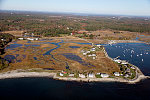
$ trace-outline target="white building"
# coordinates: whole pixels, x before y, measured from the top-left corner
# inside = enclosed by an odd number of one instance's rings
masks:
[[[95,57],[93,57],[93,60],[97,58]]]
[[[95,48],[93,48],[89,51],[96,51]]]
[[[18,38],[19,40],[23,40],[25,38]]]
[[[69,74],[69,77],[74,77],[74,74]]]
[[[35,39],[31,38],[27,38],[27,40],[29,40],[33,41]]]
[[[92,54],[93,57],[97,55],[96,54]]]
[[[91,57],[93,55],[88,55],[88,57]]]
[[[94,78],[94,74],[93,73],[89,73],[91,74],[88,74],[89,79],[90,78]]]
[[[101,77],[104,78],[110,77],[109,76],[109,75],[105,73],[101,73]]]
[[[96,75],[100,75],[102,73],[96,73]]]
[[[35,40],[40,40],[37,38],[35,38]]]
[[[99,45],[98,43],[97,47],[101,47],[100,43]]]
[[[61,73],[58,75],[62,76],[65,74]]]
[[[81,74],[79,74],[79,77],[82,78],[86,78],[85,75]]]
[[[80,51],[83,53],[86,51],[82,50]]]
[[[119,63],[123,62],[119,59],[115,59],[114,61],[118,63]]]
[[[119,72],[114,72],[115,77],[116,76],[120,76]]]
[[[127,74],[126,73],[124,77],[126,77],[126,78],[130,76]]]
[[[88,53],[90,53],[90,51],[85,52]]]
[[[132,69],[135,69],[135,67],[131,66]]]
[[[125,65],[129,63],[128,62],[124,61],[123,61],[120,63]]]
[[[83,55],[87,55],[87,53],[83,53]]]

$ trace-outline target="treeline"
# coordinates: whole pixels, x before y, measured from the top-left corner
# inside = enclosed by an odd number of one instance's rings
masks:
[[[0,57],[0,70],[1,70],[8,67],[9,66],[9,62],[4,59]]]
[[[8,33],[0,33],[0,55],[4,53],[5,46],[10,42],[12,41],[12,39],[16,38],[12,35]]]
[[[2,13],[0,17],[0,31],[17,30],[24,30],[28,32],[32,32],[38,35],[47,36],[60,36],[60,34],[69,34],[72,32],[81,30],[94,31],[102,29],[110,29],[122,31],[141,32],[150,33],[150,18],[149,20],[145,20],[145,18],[140,18],[134,17],[136,18],[120,17],[116,17],[114,18],[106,16],[105,17],[99,16],[96,17],[92,16],[81,16],[63,15],[59,15],[45,14],[47,15],[39,14],[32,14],[30,13],[29,15],[25,14],[18,14]]]
[[[126,18],[114,19],[109,18],[105,17],[107,18],[101,18],[89,19],[88,21],[84,22],[82,20],[82,25],[83,23],[87,25],[84,28],[85,30],[90,31],[95,31],[101,29],[110,29],[122,31],[138,32],[142,32],[149,33],[150,35],[150,20],[144,20],[144,17],[143,19],[139,18],[139,19],[130,18]]]
[[[5,47],[8,43],[12,41],[12,39],[16,38],[12,35],[8,33],[0,33],[0,55],[4,54]],[[4,59],[0,57],[0,70],[1,70],[9,66],[9,62]]]

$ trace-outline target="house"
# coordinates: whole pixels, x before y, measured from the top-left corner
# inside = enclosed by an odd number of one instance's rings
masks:
[[[29,40],[33,41],[35,39],[31,38],[27,38],[27,40]]]
[[[135,69],[135,67],[131,66],[131,69]]]
[[[95,46],[100,47],[102,46],[99,44]]]
[[[127,67],[126,72],[130,72],[130,69],[128,68]]]
[[[110,77],[109,76],[109,75],[105,73],[101,73],[101,77],[104,78]]]
[[[116,76],[120,76],[119,72],[114,72],[115,77]]]
[[[25,38],[18,38],[19,40],[23,40]]]
[[[66,71],[62,71],[63,74],[67,74],[67,72]]]
[[[118,63],[119,63],[123,62],[119,59],[115,59],[114,61]]]
[[[85,52],[88,53],[90,53],[90,51]]]
[[[123,61],[120,63],[125,65],[129,63],[128,62],[124,61]]]
[[[82,78],[86,78],[85,75],[81,74],[79,74],[79,77]]]
[[[97,54],[92,54],[93,57],[97,56],[95,55]]]
[[[95,48],[93,48],[89,51],[96,51]]]
[[[124,77],[126,77],[126,78],[130,76],[127,74],[126,73]]]
[[[102,73],[96,73],[96,75],[100,75]]]
[[[94,74],[93,73],[89,73],[88,76],[90,78],[94,78]]]
[[[74,74],[69,74],[69,77],[74,77]]]
[[[93,59],[96,59],[96,57],[93,57]]]
[[[58,75],[62,76],[65,74],[61,73]]]
[[[37,38],[35,38],[35,40],[40,40]]]
[[[91,57],[93,55],[88,55],[88,57]]]
[[[82,50],[80,51],[83,53],[86,51]]]
[[[83,53],[83,55],[86,55],[88,53]]]
[[[27,40],[31,40],[31,41],[35,40],[39,40],[39,38],[27,38]]]
[[[74,33],[70,33],[71,37],[73,34]]]

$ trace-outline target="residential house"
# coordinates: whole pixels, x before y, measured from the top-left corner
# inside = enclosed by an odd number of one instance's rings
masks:
[[[74,77],[74,74],[69,74],[69,77]]]
[[[89,73],[88,76],[90,78],[94,78],[94,74],[93,73]]]
[[[114,72],[115,77],[116,76],[120,76],[119,72]]]
[[[25,38],[18,38],[19,40],[23,40]]]
[[[104,78],[110,77],[109,76],[109,75],[105,73],[101,73],[101,77]]]
[[[89,51],[93,51],[93,52],[97,50],[94,48],[93,48]]]
[[[58,75],[62,76],[65,74],[61,73]]]
[[[82,78],[86,78],[85,75],[81,74],[79,74],[79,77]]]

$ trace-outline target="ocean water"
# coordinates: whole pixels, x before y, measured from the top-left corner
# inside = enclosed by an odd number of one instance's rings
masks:
[[[74,82],[60,81],[47,78],[18,78],[16,79],[8,79],[0,80],[0,96],[1,100],[48,100],[95,100],[95,99],[98,100],[150,100],[150,79],[141,81],[142,82],[135,84],[115,83],[107,82],[109,83],[104,82],[96,83],[92,83]]]
[[[128,61],[129,62],[134,65],[138,66],[144,74],[150,76],[150,45],[149,45],[142,43],[117,43],[119,44],[107,45],[106,44],[105,48],[107,52],[110,57],[114,58],[119,56],[119,59]]]

